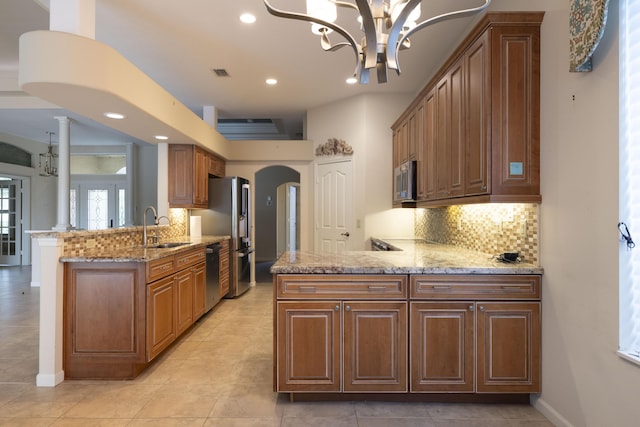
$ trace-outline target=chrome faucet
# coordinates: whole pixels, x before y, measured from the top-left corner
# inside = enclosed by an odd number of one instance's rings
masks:
[[[152,206],[148,206],[144,211],[143,220],[143,243],[142,241],[143,246],[148,246],[147,219],[147,214],[150,209],[153,214],[154,224],[156,227],[156,234],[154,237],[154,243],[158,243],[159,239],[158,230],[157,226],[159,222],[158,220],[157,213],[156,209]]]

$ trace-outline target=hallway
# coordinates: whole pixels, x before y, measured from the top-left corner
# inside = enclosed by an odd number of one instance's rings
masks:
[[[240,298],[223,301],[204,317],[146,371],[133,381],[67,381],[54,388],[39,388],[34,385],[37,372],[39,289],[30,287],[30,269],[26,267],[1,267],[0,273],[0,426],[178,426],[182,427],[241,426],[271,427],[282,426],[348,426],[371,427],[404,426],[546,427],[552,425],[530,405],[498,405],[419,403],[349,402],[290,403],[286,397],[272,392],[272,287],[266,275],[260,275],[262,281]]]

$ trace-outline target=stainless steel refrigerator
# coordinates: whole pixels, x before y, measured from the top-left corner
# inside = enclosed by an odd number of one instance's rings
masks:
[[[225,298],[232,298],[240,295],[249,289],[251,280],[250,273],[251,260],[254,250],[251,245],[251,224],[250,209],[251,189],[249,180],[241,177],[227,177],[223,178],[210,178],[208,183],[209,209],[192,210],[192,216],[201,216],[201,230],[203,235],[231,235],[230,250],[230,290]]]

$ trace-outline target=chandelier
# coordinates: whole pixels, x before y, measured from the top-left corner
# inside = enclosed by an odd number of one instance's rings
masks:
[[[58,156],[53,150],[51,138],[56,133],[52,132],[46,132],[49,136],[49,142],[48,149],[46,153],[39,154],[39,174],[42,176],[58,176],[57,164],[57,160]]]
[[[312,22],[312,32],[319,35],[322,49],[326,51],[333,51],[349,45],[353,50],[357,61],[353,77],[361,84],[368,84],[371,69],[376,69],[378,83],[386,83],[389,69],[395,70],[399,74],[398,50],[410,48],[409,36],[421,29],[433,24],[447,19],[470,15],[481,12],[489,6],[492,0],[484,0],[482,5],[467,9],[457,10],[431,17],[421,22],[417,22],[420,17],[422,0],[355,0],[351,2],[335,0],[306,0],[307,14],[284,11],[272,7],[268,0],[263,0],[269,13],[274,16]],[[359,15],[360,28],[364,33],[360,43],[344,28],[334,23],[337,18],[337,7],[355,9]],[[330,41],[329,34],[334,31],[347,40],[335,44]]]

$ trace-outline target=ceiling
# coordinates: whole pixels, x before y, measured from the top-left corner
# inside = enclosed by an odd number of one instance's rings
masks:
[[[215,107],[219,118],[227,122],[218,130],[229,139],[303,139],[303,123],[307,110],[353,96],[368,93],[417,93],[466,33],[478,16],[445,21],[424,29],[411,37],[411,48],[400,52],[401,75],[390,74],[388,83],[378,84],[373,74],[368,85],[347,85],[344,80],[353,73],[355,61],[352,49],[347,48],[334,52],[323,52],[318,37],[312,34],[308,23],[275,17],[268,14],[262,0],[211,1],[204,0],[96,0],[95,39],[112,47],[201,118],[205,106]],[[71,145],[114,144],[129,142],[146,143],[77,114],[63,109],[23,92],[18,84],[18,37],[25,32],[49,29],[48,0],[2,0],[0,10],[0,132],[37,141],[48,142],[47,131],[58,131],[55,116],[63,115],[72,118]],[[423,0],[422,18],[453,9],[475,7],[483,2],[479,0]],[[359,39],[359,30],[349,23],[355,22],[355,11],[340,9],[337,23],[347,28]],[[273,7],[304,13],[304,0],[270,0]],[[251,11],[258,19],[250,26],[239,22],[239,15]],[[218,77],[212,69],[225,69],[230,77]],[[280,82],[274,86],[265,85],[265,78],[274,77]],[[334,42],[341,38],[333,33]]]

